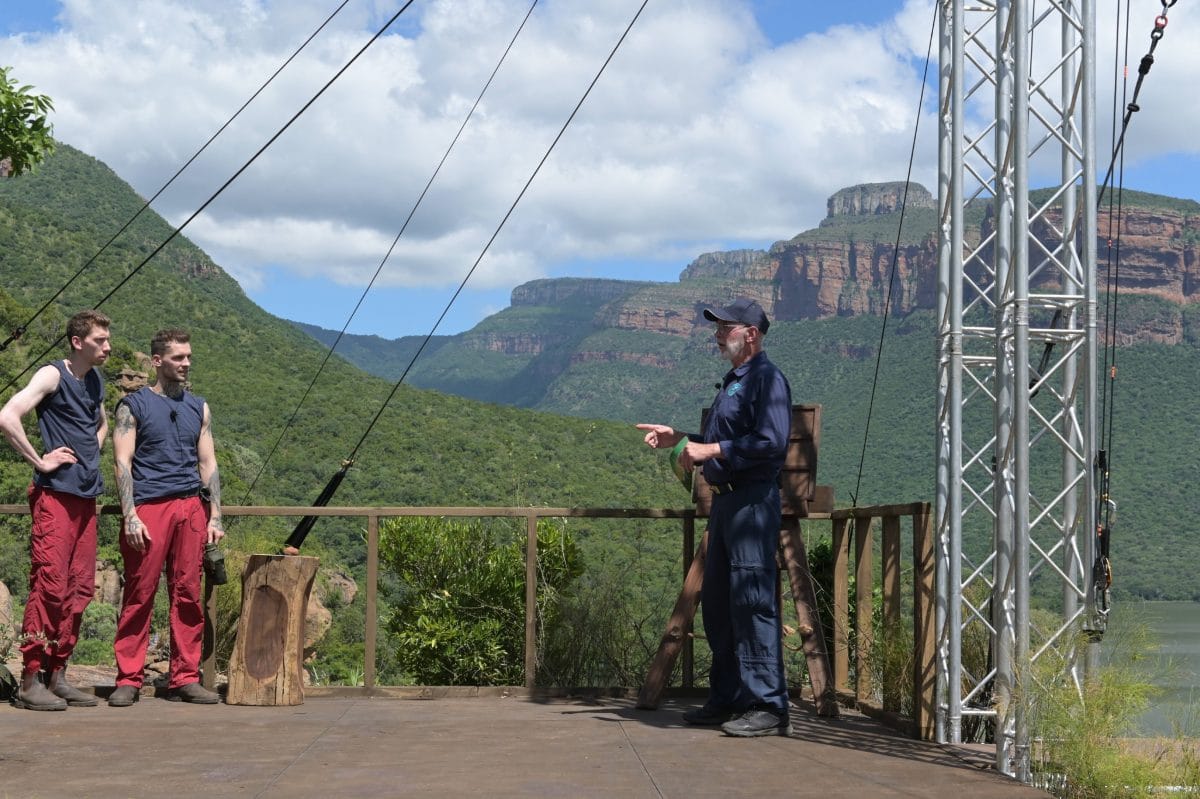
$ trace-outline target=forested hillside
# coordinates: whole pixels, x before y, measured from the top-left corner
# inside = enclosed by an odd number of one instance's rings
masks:
[[[685,277],[678,284],[630,284],[626,295],[607,285],[602,296],[588,297],[580,281],[563,281],[555,296],[572,291],[567,302],[530,302],[530,294],[552,292],[547,280],[521,292],[521,300],[463,334],[438,341],[436,354],[419,362],[410,375],[412,382],[472,397],[583,417],[628,421],[660,421],[693,430],[725,366],[717,357],[710,325],[691,325],[694,297],[708,287],[716,298],[728,296],[729,286]],[[1194,399],[1200,375],[1200,307],[1191,298],[1188,280],[1180,279],[1177,293],[1156,288],[1119,295],[1118,377],[1112,403],[1112,490],[1118,509],[1113,549],[1116,595],[1156,599],[1200,599],[1186,564],[1200,561],[1200,545],[1186,521],[1196,517],[1200,503],[1189,487],[1200,465],[1200,458],[1189,445],[1200,433]],[[825,406],[818,481],[834,487],[838,504],[875,504],[934,499],[935,319],[931,310],[914,310],[889,318],[875,377],[884,319],[871,313],[773,322],[764,344],[792,381],[795,400]],[[1194,269],[1196,203],[1131,193],[1146,219],[1174,214],[1190,221],[1174,236],[1138,239],[1143,254],[1131,258],[1130,283],[1140,287],[1165,285],[1172,252],[1182,269]],[[407,366],[415,340],[388,341],[350,336],[338,350],[379,374]],[[654,316],[639,329],[626,317],[614,322],[613,303],[629,309],[629,295],[646,308],[676,301],[680,323]],[[884,238],[885,220],[870,217],[857,224],[841,219],[825,237],[861,242]],[[1058,468],[1052,442],[1046,440],[1035,454],[1038,474]],[[731,268],[753,269],[754,255],[726,253]],[[792,241],[820,242],[821,231],[810,231]],[[991,532],[976,530],[977,545]],[[312,333],[332,342],[327,330]]]
[[[193,333],[193,389],[211,404],[226,504],[306,504],[312,501],[364,433],[392,388],[391,382],[368,375],[338,358],[332,358],[291,420],[326,351],[292,325],[263,311],[207,256],[181,236],[100,306],[113,319],[114,353],[107,365],[110,410],[118,395],[112,382],[123,367],[149,372],[144,353],[154,329],[182,325]],[[368,436],[333,504],[431,505],[678,506],[683,497],[663,460],[645,449],[636,430],[617,422],[580,419],[464,400],[458,397],[401,386]],[[7,332],[28,321],[140,206],[142,201],[101,162],[62,144],[54,156],[34,174],[0,182],[0,328]],[[171,233],[167,224],[152,212],[139,220],[50,304],[23,336],[0,355],[0,381],[2,402],[29,378],[28,368],[63,352],[53,344],[70,312],[95,305]],[[308,546],[338,562],[362,563],[362,532],[356,524],[332,519],[319,521]],[[20,590],[27,570],[25,520],[0,519],[6,530],[0,550],[0,579]],[[7,447],[0,447],[0,502],[23,502],[29,468]],[[282,542],[295,520],[262,520],[240,524]],[[102,545],[116,546],[111,516],[102,530]]]
[[[690,328],[691,307],[642,324],[637,308],[673,300],[671,284],[596,285],[578,282],[530,287],[520,303],[486,320],[468,334],[434,340],[411,376],[417,384],[438,386],[443,392],[401,386],[361,448],[336,504],[681,507],[687,502],[660,455],[646,451],[632,423],[653,420],[693,429],[724,370],[707,327]],[[288,426],[327,349],[295,325],[265,313],[205,254],[180,237],[101,305],[114,319],[115,352],[105,370],[112,381],[122,368],[148,372],[143,355],[153,330],[166,325],[188,326],[194,334],[193,388],[211,404],[227,503],[304,504],[310,503],[366,430],[416,345],[349,337],[338,352],[386,373],[372,377],[339,357],[333,357]],[[933,500],[934,324],[932,313],[916,309],[890,319],[875,380],[882,319],[868,314],[775,321],[765,344],[790,378],[796,400],[825,406],[819,481],[833,486],[841,505]],[[1180,343],[1140,343],[1121,348],[1113,449],[1113,490],[1120,511],[1113,546],[1116,591],[1129,597],[1200,599],[1186,566],[1200,558],[1200,545],[1186,525],[1200,504],[1188,487],[1199,460],[1188,443],[1198,438],[1192,404],[1200,356],[1194,306],[1146,294],[1123,299],[1122,312],[1144,330],[1176,331]],[[62,287],[142,202],[98,161],[64,145],[36,174],[0,183],[0,330],[13,330]],[[580,543],[582,581],[573,587],[570,628],[593,636],[598,647],[630,634],[621,651],[629,658],[596,680],[635,672],[658,636],[678,582],[678,526],[571,521],[570,532]],[[58,296],[19,341],[0,354],[0,385],[23,384],[27,367],[43,361],[71,311],[96,305],[170,233],[166,223],[151,213]],[[320,520],[305,550],[362,580],[363,530],[353,519]],[[361,598],[341,616],[320,666],[330,674],[361,656]],[[21,592],[27,568],[25,520],[0,518],[0,579]],[[0,447],[0,502],[21,502],[29,470],[7,447]],[[295,519],[238,521],[231,539],[282,543]],[[736,278],[696,276],[686,290],[690,303],[738,289]],[[721,271],[730,262],[755,264],[753,253],[697,260],[697,270]],[[106,517],[101,530],[102,552],[115,560],[115,519]],[[403,601],[406,589],[385,573],[383,601]],[[597,300],[622,309],[607,315],[597,312]]]

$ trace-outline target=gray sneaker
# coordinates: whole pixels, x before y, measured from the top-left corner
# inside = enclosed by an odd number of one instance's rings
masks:
[[[788,714],[781,714],[768,710],[750,710],[738,717],[721,725],[722,730],[725,734],[737,737],[781,736],[790,736],[792,731]]]

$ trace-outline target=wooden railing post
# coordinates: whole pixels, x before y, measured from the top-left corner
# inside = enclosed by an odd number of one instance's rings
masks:
[[[924,740],[933,740],[936,732],[936,641],[935,618],[935,551],[931,507],[929,503],[921,503],[913,516],[913,537],[914,607],[913,614],[914,636],[913,713],[918,736]]]
[[[849,553],[848,518],[834,518],[832,523],[833,589],[833,651],[834,689],[846,693],[849,689],[849,659],[848,655],[849,641],[848,577]]]
[[[856,671],[855,694],[858,701],[869,699],[871,692],[869,666],[869,656],[873,634],[872,614],[873,572],[873,555],[872,516],[863,515],[855,517],[855,565],[856,587],[855,623],[856,629]]]
[[[695,545],[695,518],[691,516],[683,518],[683,579],[685,583],[693,561]],[[682,642],[681,654],[682,658],[682,687],[686,689],[694,688],[694,636],[689,632]]]
[[[363,673],[364,687],[369,690],[375,688],[377,653],[377,632],[378,624],[377,613],[379,533],[379,514],[369,514],[367,526],[367,541],[368,545],[367,558],[364,645],[364,666]]]
[[[895,637],[899,634],[902,603],[901,574],[900,520],[898,515],[890,513],[883,517],[882,529],[883,617],[882,643],[890,651],[894,651],[897,644]],[[901,692],[903,683],[888,678],[883,685],[883,709],[898,713],[901,709]]]
[[[527,514],[527,534],[525,588],[525,688],[530,689],[535,688],[537,659],[536,616],[537,567],[538,553],[537,528],[538,517],[533,511]]]
[[[800,520],[794,516],[785,516],[782,521],[781,546],[786,569],[788,574],[798,629],[801,639],[815,706],[819,716],[832,717],[839,715],[836,692],[833,685],[830,663],[823,628],[817,608],[816,593],[801,532]]]

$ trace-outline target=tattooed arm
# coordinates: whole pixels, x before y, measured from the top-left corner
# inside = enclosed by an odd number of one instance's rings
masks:
[[[144,551],[150,539],[145,526],[137,514],[134,503],[133,484],[131,469],[133,455],[136,448],[137,422],[127,404],[119,403],[116,410],[114,430],[112,434],[116,481],[123,518],[123,532],[126,542],[135,550]]]
[[[207,543],[215,543],[225,536],[222,522],[220,481],[214,441],[211,428],[211,412],[205,402],[200,436],[197,444],[198,458],[198,465],[202,489],[206,491],[209,502],[209,518]]]

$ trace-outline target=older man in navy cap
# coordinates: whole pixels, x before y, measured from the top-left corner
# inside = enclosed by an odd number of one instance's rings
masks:
[[[701,434],[686,434],[664,425],[639,424],[649,447],[668,448],[688,439],[678,458],[685,471],[699,465],[714,492],[701,598],[704,628],[712,654],[709,698],[703,707],[683,713],[684,722],[697,725],[720,725],[726,734],[742,737],[791,734],[781,643],[781,619],[776,588],[781,506],[778,478],[785,459],[790,432],[791,394],[787,380],[761,349],[770,322],[758,302],[740,297],[727,306],[704,310],[705,318],[716,323],[715,337],[721,354],[733,366],[723,379]]]

